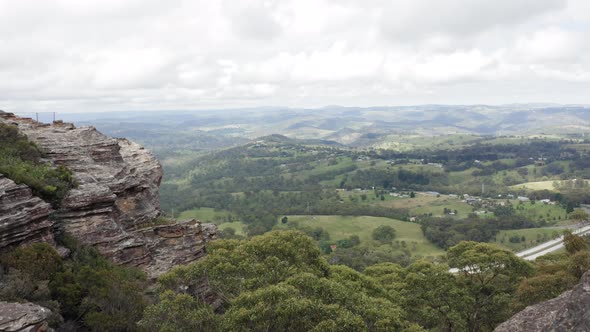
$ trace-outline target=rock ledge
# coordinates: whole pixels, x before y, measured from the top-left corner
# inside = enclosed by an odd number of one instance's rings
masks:
[[[149,224],[160,215],[159,187],[163,174],[161,166],[152,154],[139,145],[126,139],[109,138],[92,127],[76,128],[73,124],[57,121],[52,124],[40,123],[28,118],[20,118],[13,114],[0,111],[0,123],[12,124],[43,150],[46,161],[56,165],[64,165],[72,170],[78,183],[77,188],[71,190],[61,203],[61,208],[53,213],[49,205],[31,194],[30,189],[0,176],[0,250],[9,246],[34,241],[53,241],[50,230],[53,226],[70,234],[86,245],[93,245],[103,254],[118,264],[136,266],[146,271],[149,278],[155,278],[176,264],[186,264],[204,255],[204,243],[216,237],[216,226],[192,220],[142,229],[144,225]],[[51,212],[54,222],[47,219]]]
[[[0,302],[0,331],[5,332],[38,332],[49,331],[47,319],[51,316],[51,312],[49,309],[30,303],[16,303]]]

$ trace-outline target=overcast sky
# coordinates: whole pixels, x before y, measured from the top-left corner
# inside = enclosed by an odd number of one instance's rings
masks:
[[[56,1],[0,0],[0,108],[9,111],[90,111],[144,109],[197,109],[263,106],[316,107],[333,104],[350,106],[399,105],[434,103],[455,104],[533,102],[590,103],[590,0],[299,0],[180,0],[64,0]]]

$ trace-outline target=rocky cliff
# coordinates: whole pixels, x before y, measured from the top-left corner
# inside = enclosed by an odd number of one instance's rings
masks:
[[[39,198],[32,195],[31,189],[25,185],[18,185],[11,180],[0,174],[0,248],[6,247],[18,244],[31,242],[42,241],[53,243],[53,238],[52,227],[54,223],[49,220],[49,216],[52,211],[50,204],[45,202]]]
[[[48,320],[51,314],[51,310],[31,303],[14,303],[0,302],[0,332],[43,332],[51,330],[48,326]]]
[[[587,272],[581,279],[579,284],[571,290],[564,293],[557,298],[528,307],[505,322],[496,328],[494,332],[510,332],[553,331],[557,332],[562,331],[568,331],[583,332],[590,331],[590,272]]]
[[[92,127],[76,127],[70,123],[56,122],[50,125],[39,123],[30,119],[17,117],[10,113],[0,112],[0,122],[15,125],[44,151],[44,160],[55,165],[64,165],[73,171],[78,184],[63,200],[59,210],[52,212],[47,204],[32,196],[27,186],[20,186],[5,178],[0,178],[0,248],[22,242],[40,240],[52,241],[49,230],[54,222],[47,217],[51,213],[56,227],[69,233],[85,244],[94,246],[118,264],[137,266],[145,270],[152,279],[176,264],[189,262],[203,255],[205,242],[215,237],[216,226],[193,221],[186,221],[175,224],[144,228],[159,216],[159,186],[163,174],[161,166],[152,154],[137,144],[124,139],[116,139],[105,136]]]

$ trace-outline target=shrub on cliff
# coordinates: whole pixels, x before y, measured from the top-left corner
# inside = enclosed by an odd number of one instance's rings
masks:
[[[31,245],[17,248],[9,252],[6,252],[0,255],[0,301],[17,302],[32,302],[50,309],[53,312],[48,322],[53,326],[57,326],[63,322],[62,318],[60,314],[60,306],[58,302],[52,299],[47,285],[50,279],[54,277],[57,272],[60,271],[63,265],[62,259],[53,247],[46,243],[36,243]]]
[[[0,256],[0,264],[10,269],[15,269],[29,275],[37,280],[50,280],[62,267],[62,259],[53,247],[46,243],[35,243],[29,246],[20,247],[10,252],[4,254]]]
[[[64,261],[52,246],[46,243],[38,243],[18,248],[0,255],[0,301],[19,302],[32,302],[50,309],[53,314],[50,320],[51,327],[60,327],[65,317],[68,324],[84,330],[99,331],[132,331],[137,330],[136,322],[140,319],[146,304],[145,290],[147,286],[146,276],[140,271],[133,268],[116,266],[98,253],[95,249],[80,245],[72,237],[66,237],[59,240],[71,250],[70,258]]]
[[[41,156],[41,153],[36,145],[28,140],[24,135],[19,134],[17,127],[12,125],[0,124],[0,151],[9,155],[15,156],[24,161],[38,163]]]
[[[117,266],[99,254],[96,249],[79,245],[76,241],[71,238],[67,237],[65,241],[72,253],[71,260],[65,263],[62,271],[56,273],[49,284],[52,297],[61,304],[62,314],[66,320],[78,320],[92,331],[136,331],[136,322],[140,319],[146,304],[146,298],[143,291],[148,287],[145,275],[139,269]]]
[[[57,206],[70,189],[75,186],[75,180],[70,170],[63,166],[53,167],[46,163],[42,163],[40,160],[42,153],[38,147],[27,139],[26,136],[19,134],[17,128],[11,125],[0,124],[0,173],[17,183],[21,184],[25,184],[31,188],[34,194]]]

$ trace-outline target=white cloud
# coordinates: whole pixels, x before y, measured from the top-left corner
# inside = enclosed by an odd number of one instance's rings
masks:
[[[493,64],[494,60],[491,56],[484,56],[479,50],[474,50],[467,52],[460,51],[448,54],[442,54],[426,57],[425,59],[418,61],[411,66],[409,72],[413,77],[416,82],[442,83],[483,78],[483,72],[485,68]]]
[[[247,39],[264,40],[270,40],[281,34],[281,27],[278,22],[273,10],[274,7],[270,1],[245,0],[240,2],[228,0],[223,2],[223,9],[227,15],[234,32],[238,35]]]
[[[396,3],[399,5],[387,6],[383,12],[382,22],[384,33],[391,34],[393,38],[400,38],[404,40],[444,35],[460,36],[471,35],[496,27],[510,27],[514,25],[521,24],[534,17],[545,13],[565,8],[566,0],[497,0],[493,1],[483,0],[453,0],[441,1],[416,0]]]
[[[521,56],[523,61],[532,62],[564,62],[568,63],[575,62],[583,54],[581,49],[589,47],[584,42],[590,34],[584,36],[580,33],[576,31],[569,31],[559,28],[553,27],[549,27],[535,31],[529,36],[519,38],[516,42],[515,50],[517,54]]]
[[[20,1],[0,0],[0,109],[23,111],[50,109],[59,111],[178,108],[196,109],[201,108],[274,105],[297,106],[397,104],[428,103],[499,103],[541,101],[589,103],[587,89],[590,84],[590,6],[587,0],[426,0],[404,1],[372,0],[192,0],[158,1],[154,0]]]
[[[167,68],[166,67],[171,61],[170,56],[166,55],[161,49],[128,49],[103,52],[91,57],[90,61],[94,75],[93,82],[97,88],[108,89],[147,87],[157,87],[162,85],[162,79],[166,76],[164,72]]]

